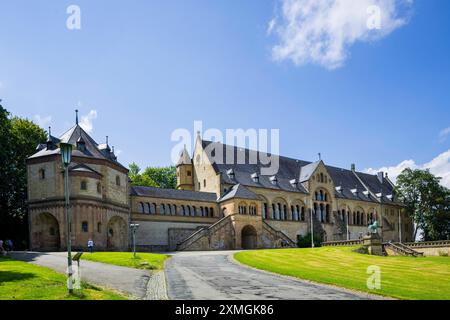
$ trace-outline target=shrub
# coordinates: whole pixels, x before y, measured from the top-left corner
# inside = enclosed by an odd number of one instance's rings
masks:
[[[307,248],[311,247],[311,234],[309,233],[304,236],[299,235],[297,238],[297,244],[299,248]],[[317,247],[321,247],[322,243],[322,240],[320,236],[315,235],[314,238],[314,246]]]

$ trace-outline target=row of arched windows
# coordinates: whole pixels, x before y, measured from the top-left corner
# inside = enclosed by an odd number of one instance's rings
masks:
[[[264,203],[263,206],[262,215],[263,219],[279,220],[290,221],[305,221],[305,207],[298,205],[292,205],[289,212],[287,205],[279,203],[274,203],[269,207],[268,203]]]
[[[240,203],[238,206],[238,213],[244,215],[248,214],[251,215],[256,216],[257,214],[257,208],[256,204],[252,204],[248,205],[244,203]]]
[[[156,215],[154,214],[167,215],[193,216],[208,217],[214,217],[214,207],[206,207],[201,206],[199,207],[188,205],[182,205],[178,208],[176,204],[166,204],[162,203],[158,205],[155,203],[149,203],[139,202],[137,206],[138,213]]]
[[[372,212],[366,215],[363,211],[357,210],[352,212],[349,210],[341,209],[343,210],[338,210],[338,214],[341,219],[346,223],[347,223],[347,219],[349,225],[365,226],[371,224],[377,220],[377,214]]]
[[[320,191],[316,191],[314,195],[316,196],[314,197],[316,201],[322,201],[327,202],[328,200],[328,196],[326,192],[322,190],[318,190]]]
[[[331,221],[331,217],[330,206],[331,205],[327,204],[326,205],[322,203],[318,204],[319,203],[314,203],[314,212],[318,220],[323,223],[330,223]]]

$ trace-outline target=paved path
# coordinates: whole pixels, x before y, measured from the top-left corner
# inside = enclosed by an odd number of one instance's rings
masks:
[[[92,284],[122,292],[127,295],[140,299],[145,299],[147,296],[147,286],[151,277],[150,271],[123,267],[100,263],[82,260],[80,264],[81,272],[81,278],[85,281]],[[16,259],[26,261],[38,265],[48,267],[60,273],[65,273],[67,265],[67,253],[60,252],[52,253],[14,252],[12,256]]]
[[[175,253],[171,259],[166,263],[166,273],[169,298],[174,299],[200,299],[204,300],[217,299],[230,300],[234,299],[247,300],[308,299],[316,300],[329,299],[371,299],[376,297],[365,294],[324,285],[317,284],[276,275],[254,269],[232,262],[231,257],[234,252],[183,252]]]

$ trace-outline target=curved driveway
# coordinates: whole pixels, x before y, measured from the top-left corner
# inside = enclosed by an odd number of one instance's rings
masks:
[[[232,252],[221,251],[223,252],[182,252],[176,253],[166,262],[166,276],[168,284],[168,294],[170,299],[205,300],[255,300],[302,299],[318,300],[329,299],[335,300],[340,299],[348,300],[361,299],[370,299],[379,298],[370,295],[325,285],[317,284],[268,273],[251,268],[232,262]]]

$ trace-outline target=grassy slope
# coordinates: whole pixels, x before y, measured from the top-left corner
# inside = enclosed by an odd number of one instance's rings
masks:
[[[125,299],[125,297],[110,291],[100,289],[85,283],[82,284],[83,290],[75,290],[73,295],[68,295],[66,284],[66,276],[56,272],[48,268],[38,266],[28,263],[7,258],[0,257],[0,300],[83,300],[114,300]]]
[[[134,268],[155,270],[159,270],[164,268],[164,262],[169,256],[164,254],[142,253],[137,253],[135,260],[133,257],[133,253],[129,252],[95,252],[91,254],[89,253],[84,253],[82,256],[82,260],[86,260],[105,263],[110,264]]]
[[[332,284],[352,289],[404,299],[450,299],[450,257],[427,257],[423,258],[401,257],[383,257],[366,255],[352,252],[356,247],[323,247],[325,248],[245,251],[235,254],[235,258],[242,263],[264,270],[328,284]],[[381,267],[381,290],[368,290],[366,283],[368,276],[366,272],[367,266],[375,265]]]

